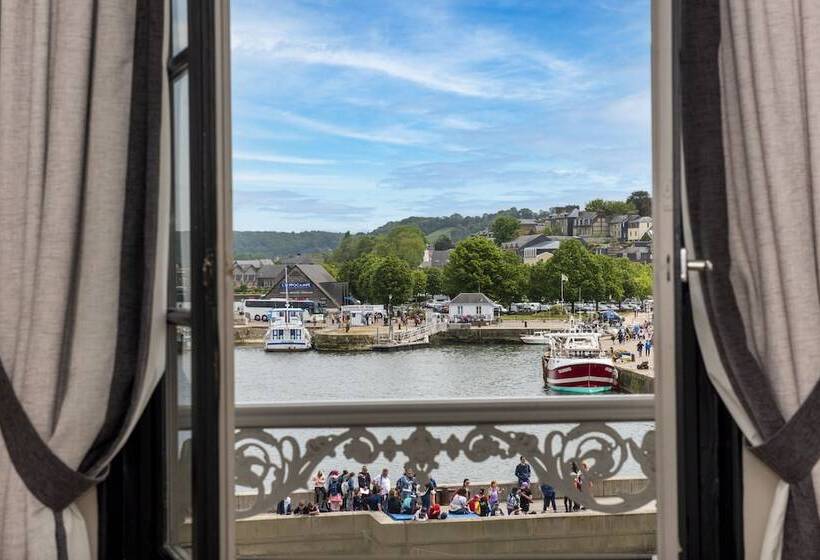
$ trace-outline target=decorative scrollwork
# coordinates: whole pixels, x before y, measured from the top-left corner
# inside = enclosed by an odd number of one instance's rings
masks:
[[[302,452],[298,441],[292,436],[276,437],[264,429],[241,429],[236,432],[236,484],[254,490],[255,499],[251,507],[236,512],[238,517],[246,517],[273,510],[277,502],[292,492],[306,488],[310,477],[326,457],[334,457],[340,448],[346,458],[362,464],[375,463],[381,455],[391,462],[400,451],[408,457],[405,467],[413,467],[422,483],[440,466],[436,459],[442,451],[452,460],[462,454],[472,462],[482,462],[495,457],[504,459],[524,455],[528,457],[538,480],[549,481],[560,495],[566,496],[592,510],[610,513],[631,511],[655,499],[654,430],[649,430],[639,444],[631,438],[624,438],[607,423],[585,422],[565,431],[550,431],[542,440],[534,434],[520,431],[506,431],[492,425],[476,425],[460,440],[454,433],[444,441],[434,436],[425,426],[417,426],[411,434],[399,443],[390,435],[381,440],[366,428],[350,428],[338,434],[317,436],[306,441]],[[636,493],[600,498],[576,489],[572,463],[587,463],[591,480],[603,480],[617,475],[630,456],[638,464],[648,481],[647,485]]]

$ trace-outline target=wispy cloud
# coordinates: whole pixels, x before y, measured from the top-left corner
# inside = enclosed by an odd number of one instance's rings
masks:
[[[241,161],[250,161],[279,164],[292,165],[305,165],[309,166],[320,165],[329,165],[337,162],[334,160],[313,158],[290,156],[273,153],[250,153],[233,151],[233,159]]]
[[[273,111],[270,115],[279,120],[305,129],[324,134],[368,142],[401,145],[411,145],[428,143],[435,140],[434,136],[426,132],[412,129],[401,125],[397,125],[378,129],[362,130],[330,123],[284,111]]]

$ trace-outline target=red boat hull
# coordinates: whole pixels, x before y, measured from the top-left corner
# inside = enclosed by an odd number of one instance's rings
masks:
[[[542,363],[545,383],[553,390],[558,391],[578,393],[605,392],[617,387],[618,383],[618,371],[614,365],[593,361],[588,362],[580,361],[574,361],[570,363],[560,363],[554,367],[550,367],[549,360],[545,358]]]

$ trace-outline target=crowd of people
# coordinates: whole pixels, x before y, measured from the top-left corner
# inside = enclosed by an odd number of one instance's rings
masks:
[[[412,469],[408,467],[393,485],[388,468],[383,469],[378,476],[372,477],[366,466],[362,466],[359,472],[332,469],[327,476],[321,470],[312,478],[313,492],[313,501],[300,501],[294,508],[289,497],[278,503],[277,513],[287,515],[318,515],[322,512],[361,511],[380,511],[393,515],[411,516],[417,519],[443,519],[450,515],[465,515],[472,514],[482,517],[505,515],[524,515],[537,513],[534,504],[535,500],[531,486],[533,477],[532,467],[523,455],[513,471],[518,483],[508,491],[506,497],[496,481],[492,481],[488,487],[474,490],[469,479],[464,479],[461,487],[457,489],[445,509],[437,503],[436,494],[437,482],[431,478],[425,483],[420,483]],[[580,492],[591,493],[592,485],[586,463],[581,463],[580,468],[573,460],[571,467],[574,487]],[[546,481],[541,481],[540,488],[543,498],[542,513],[558,511],[555,488]],[[571,512],[585,509],[581,505],[564,496],[564,512]]]
[[[644,357],[649,358],[654,345],[654,331],[652,322],[648,320],[641,323],[636,323],[629,327],[622,327],[618,329],[617,333],[612,335],[613,344],[617,340],[618,344],[622,345],[628,342],[636,342],[636,352],[639,359]],[[614,353],[614,346],[612,350]]]

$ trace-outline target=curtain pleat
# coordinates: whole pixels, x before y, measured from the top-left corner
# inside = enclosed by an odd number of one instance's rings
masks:
[[[72,502],[105,473],[106,464],[127,437],[164,368],[163,335],[167,269],[167,181],[160,180],[161,127],[164,74],[164,1],[111,2],[88,0],[3,0],[0,6],[0,326],[0,392],[0,402],[11,403],[0,411],[0,553],[1,558],[86,558],[91,557],[84,520]]]
[[[681,66],[684,160],[687,207],[687,245],[696,258],[711,260],[715,270],[692,280],[693,310],[710,377],[758,455],[782,480],[776,492],[762,551],[765,558],[814,558],[820,548],[820,521],[817,514],[820,483],[820,388],[820,337],[816,328],[820,320],[820,262],[816,253],[820,242],[820,201],[815,195],[820,169],[820,68],[814,59],[820,51],[820,5],[813,1],[773,2],[731,2],[724,0],[699,0],[683,4]]]

